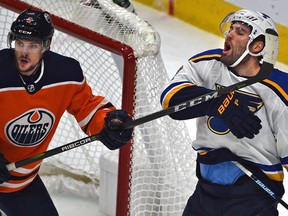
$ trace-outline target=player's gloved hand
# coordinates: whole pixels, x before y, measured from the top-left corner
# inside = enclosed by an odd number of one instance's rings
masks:
[[[3,154],[0,153],[0,184],[1,184],[10,180],[10,174],[7,168],[6,167],[6,161],[3,155]]]
[[[206,115],[213,116],[221,118],[235,136],[240,139],[246,137],[252,139],[254,135],[258,134],[261,128],[262,128],[260,119],[250,111],[247,105],[244,101],[237,98],[234,91],[233,91],[228,94],[220,96],[220,97],[210,101],[206,109]]]
[[[126,144],[131,138],[133,130],[133,128],[131,129],[122,130],[119,128],[123,125],[132,121],[132,119],[126,111],[122,110],[115,110],[108,113],[107,114],[105,120],[105,127],[103,128],[99,134],[99,139],[105,146],[111,150],[114,150],[119,148]]]

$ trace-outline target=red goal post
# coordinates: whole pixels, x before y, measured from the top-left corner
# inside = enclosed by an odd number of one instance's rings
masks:
[[[107,96],[112,103],[132,114],[135,119],[144,116],[161,109],[159,102],[160,93],[168,78],[159,50],[160,46],[159,35],[151,25],[137,16],[116,5],[109,0],[98,0],[91,4],[86,0],[22,0],[0,0],[1,10],[0,19],[2,31],[0,41],[2,49],[6,43],[6,39],[11,23],[18,13],[28,8],[37,8],[48,11],[51,15],[56,31],[55,36],[53,37],[51,50],[77,59],[81,65],[89,83],[95,92]],[[119,150],[116,216],[157,215],[180,215],[187,200],[194,188],[194,156],[188,131],[184,123],[171,120],[169,116],[135,127],[132,142]],[[95,184],[99,185],[100,174],[99,161],[100,156],[110,152],[99,142],[95,142],[48,159],[43,162],[43,166],[53,166],[69,172],[89,178]],[[61,121],[50,148],[65,144],[84,136],[69,115],[65,115]]]
[[[122,109],[126,110],[128,113],[132,114],[133,108],[133,99],[134,85],[129,84],[134,82],[136,64],[135,57],[133,51],[131,47],[120,42],[115,40],[116,41],[111,42],[111,39],[105,36],[84,27],[68,21],[58,16],[53,15],[53,10],[51,15],[54,25],[56,29],[70,35],[81,39],[82,40],[104,49],[108,50],[116,54],[123,56],[123,65],[125,73],[123,78],[122,103]],[[121,193],[121,198],[117,198],[119,205],[117,206],[127,206],[128,199],[126,200],[122,198],[126,196],[128,198],[129,167],[130,159],[130,151],[131,143],[130,143],[124,147],[120,150],[120,154],[119,167],[121,167],[121,172],[119,172],[118,181],[119,189]],[[0,5],[9,9],[17,13],[19,13],[28,8],[38,9],[45,10],[45,9],[35,7],[24,2],[16,0],[1,0]],[[119,212],[124,212],[119,215],[125,215],[127,211],[125,208],[120,207]]]

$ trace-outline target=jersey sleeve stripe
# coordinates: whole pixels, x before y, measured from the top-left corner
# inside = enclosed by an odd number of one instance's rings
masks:
[[[190,60],[196,63],[197,62],[205,60],[209,60],[214,59],[219,60],[221,56],[220,54],[212,54],[208,55],[204,55],[195,57],[193,59],[193,56]]]
[[[271,88],[281,99],[286,105],[287,107],[288,105],[288,95],[281,86],[271,80],[267,79],[264,79],[262,83]]]
[[[100,103],[91,111],[87,117],[78,123],[80,127],[83,127],[90,122],[91,119],[97,111],[98,110],[103,106],[109,103],[111,103],[106,99],[104,98],[101,103]]]
[[[221,57],[222,53],[223,50],[221,49],[211,49],[213,50],[208,50],[206,51],[193,56],[193,57],[190,58],[189,61],[192,61],[196,63],[196,62],[210,60],[217,60],[219,61]]]
[[[179,85],[172,85],[167,88],[164,92],[163,98],[162,96],[161,99],[163,109],[167,109],[169,106],[170,100],[173,96],[174,95],[179,91],[184,88],[190,86],[194,86],[194,84],[185,82],[186,83],[176,83]]]

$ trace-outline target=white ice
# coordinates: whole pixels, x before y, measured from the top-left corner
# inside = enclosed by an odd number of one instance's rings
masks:
[[[155,27],[155,28],[160,34],[162,42],[161,49],[161,53],[165,66],[170,77],[172,77],[179,67],[187,61],[192,55],[210,48],[222,47],[223,42],[223,38],[215,36],[173,17],[169,16],[164,13],[150,8],[138,3],[135,3],[136,10],[139,16],[146,20]],[[56,206],[61,216],[74,216],[78,215],[89,216],[100,216],[98,205],[98,200],[97,196],[85,196],[84,194],[92,190],[89,185],[76,185],[81,188],[81,193],[75,189],[75,185],[72,181],[70,189],[62,188],[56,188],[52,185],[46,184],[49,190]],[[288,215],[288,210],[279,205],[280,216]],[[187,121],[187,125],[193,132],[195,127],[195,123],[193,120]],[[288,66],[279,63],[277,66],[283,70],[288,71]],[[285,195],[283,199],[284,201],[288,202],[288,195]],[[195,134],[191,133],[192,139],[195,138]]]

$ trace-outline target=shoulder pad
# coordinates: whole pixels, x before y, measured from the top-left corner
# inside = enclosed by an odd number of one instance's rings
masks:
[[[274,69],[274,70],[268,78],[262,81],[262,83],[274,91],[281,99],[288,107],[288,87],[287,83],[288,79],[288,73],[283,72],[278,69]]]

